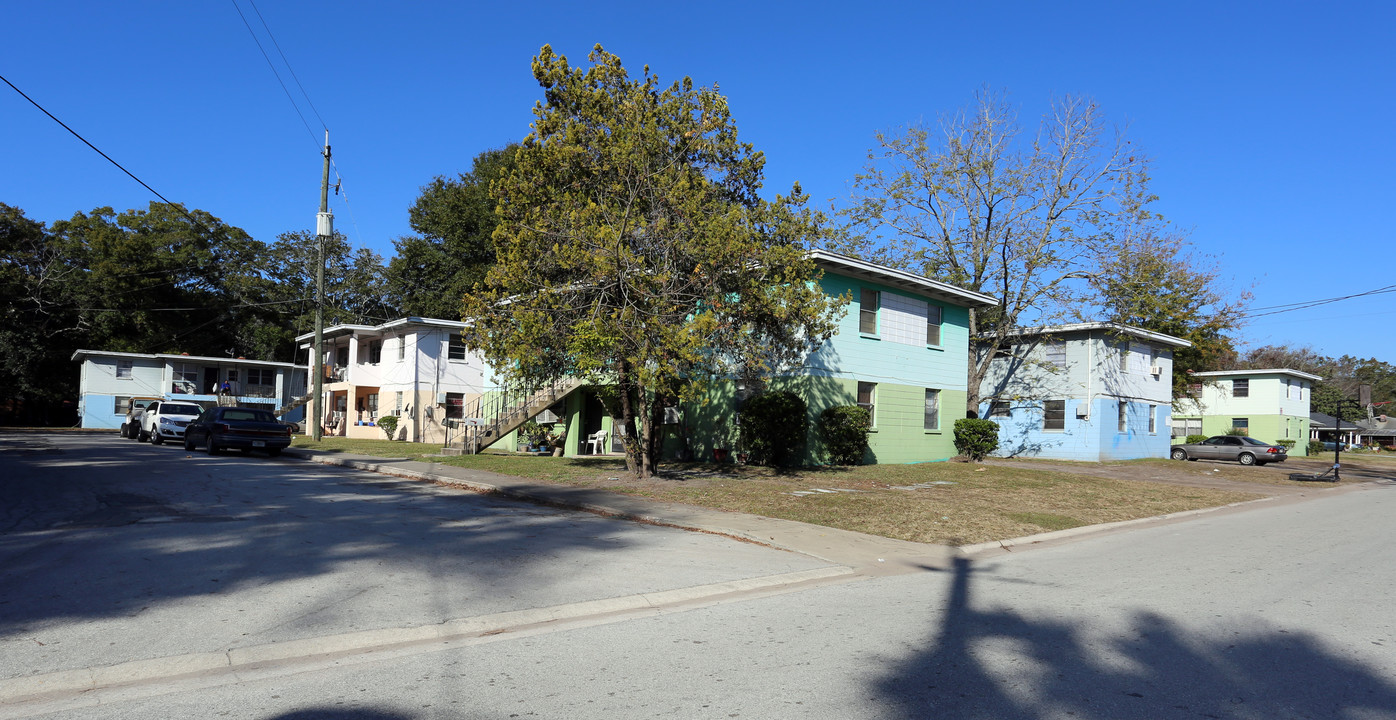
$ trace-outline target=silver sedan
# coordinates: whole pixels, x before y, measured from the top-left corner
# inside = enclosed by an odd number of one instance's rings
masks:
[[[1234,460],[1243,465],[1261,465],[1271,462],[1283,462],[1287,457],[1287,452],[1284,447],[1268,444],[1247,436],[1222,435],[1209,438],[1203,442],[1177,445],[1172,446],[1170,457],[1175,460]]]

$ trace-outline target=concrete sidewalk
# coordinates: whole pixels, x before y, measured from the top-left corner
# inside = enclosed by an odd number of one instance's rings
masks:
[[[956,548],[903,541],[806,523],[650,500],[601,490],[537,483],[521,478],[443,464],[293,448],[286,449],[283,454],[300,459],[458,487],[563,508],[569,508],[647,523],[721,535],[795,552],[848,567],[863,575],[885,575],[950,568],[958,552]]]

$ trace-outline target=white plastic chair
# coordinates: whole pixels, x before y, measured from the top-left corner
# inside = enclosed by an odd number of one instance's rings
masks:
[[[602,453],[602,449],[606,447],[607,432],[602,430],[588,436],[589,453],[594,455]]]

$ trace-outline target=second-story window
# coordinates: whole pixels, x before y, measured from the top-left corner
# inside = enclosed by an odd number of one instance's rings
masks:
[[[452,334],[449,339],[448,354],[448,359],[453,360],[460,360],[462,361],[466,359],[466,348],[459,334]]]
[[[878,328],[878,315],[880,308],[880,291],[863,288],[860,291],[860,305],[859,332],[865,334],[877,334]]]
[[[934,305],[928,305],[927,312],[927,333],[926,344],[932,346],[941,346],[941,340],[942,308]]]
[[[1066,364],[1066,351],[1064,342],[1060,341],[1055,341],[1046,343],[1045,352],[1045,358],[1047,363],[1058,368],[1065,368]]]
[[[382,344],[381,340],[372,340],[369,345],[369,364],[378,364],[381,362],[382,348]]]
[[[1249,397],[1249,379],[1238,379],[1233,381],[1233,397]]]
[[[116,366],[115,377],[121,379],[129,379],[133,377],[133,361],[129,360],[118,360]]]
[[[400,362],[405,359],[406,351],[406,337],[399,337],[397,340],[397,346],[398,350],[397,354],[397,358]]]

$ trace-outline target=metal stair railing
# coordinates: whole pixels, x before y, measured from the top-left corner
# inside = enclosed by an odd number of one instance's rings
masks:
[[[564,378],[541,388],[525,389],[505,389],[486,394],[464,407],[465,417],[482,419],[483,423],[461,436],[462,452],[477,453],[495,443],[569,394],[583,383],[576,378]]]
[[[310,393],[297,398],[291,403],[275,410],[273,415],[280,417],[289,412],[305,405],[312,399],[314,393]]]

